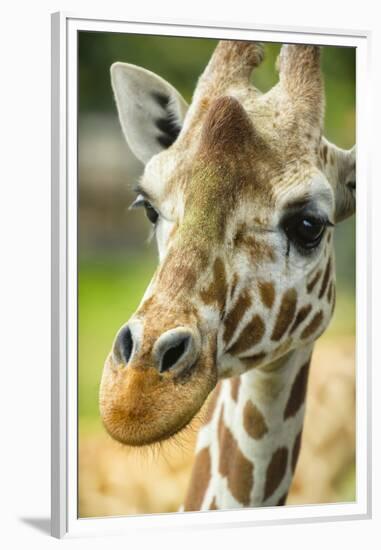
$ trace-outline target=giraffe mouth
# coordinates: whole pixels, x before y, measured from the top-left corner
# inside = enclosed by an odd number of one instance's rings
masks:
[[[153,445],[163,442],[172,438],[184,431],[192,421],[195,415],[192,415],[181,424],[174,426],[171,430],[161,433],[156,433],[153,431],[146,432],[146,430],[142,430],[137,433],[135,437],[126,437],[125,435],[127,430],[125,430],[124,435],[119,438],[117,434],[111,432],[106,428],[107,431],[111,437],[124,445],[132,447],[141,447]]]
[[[99,403],[101,416],[104,426],[111,437],[123,444],[136,447],[154,444],[169,439],[185,429],[199,411],[217,382],[217,370],[211,359],[207,360],[200,358],[185,370],[173,376],[169,375],[162,375],[155,369],[151,367],[129,366],[122,368],[114,363],[110,355],[106,361],[101,382]]]

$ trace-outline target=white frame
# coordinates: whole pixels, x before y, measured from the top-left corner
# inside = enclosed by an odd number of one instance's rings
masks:
[[[55,12],[52,16],[52,535],[57,537],[70,536],[121,534],[136,528],[168,527],[237,526],[360,519],[371,518],[371,329],[370,293],[371,287],[370,238],[370,144],[367,131],[370,126],[370,31],[351,31],[257,25],[184,21],[126,21],[120,17],[107,18]],[[357,306],[356,369],[356,485],[357,497],[354,503],[311,505],[204,512],[112,517],[95,519],[77,518],[77,367],[77,226],[77,34],[79,30],[220,38],[237,38],[269,42],[308,43],[356,47],[356,80],[357,206],[356,242],[362,244],[356,248],[356,302]]]

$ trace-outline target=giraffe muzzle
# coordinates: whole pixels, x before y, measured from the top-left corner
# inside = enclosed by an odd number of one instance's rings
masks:
[[[100,412],[104,426],[111,436],[122,443],[134,446],[146,445],[169,438],[183,429],[199,411],[217,380],[217,374],[215,362],[215,339],[207,339],[202,347],[202,337],[196,325],[182,325],[169,328],[163,332],[157,331],[153,325],[147,325],[139,317],[131,320],[119,330],[112,349],[105,363],[100,390]]]

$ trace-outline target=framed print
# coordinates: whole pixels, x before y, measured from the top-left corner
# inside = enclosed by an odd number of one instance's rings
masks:
[[[321,29],[261,28],[252,25],[146,21],[94,18],[60,13],[52,15],[52,94],[53,98],[52,185],[52,527],[53,536],[125,532],[132,527],[240,525],[364,518],[370,515],[369,272],[368,153],[369,33]]]

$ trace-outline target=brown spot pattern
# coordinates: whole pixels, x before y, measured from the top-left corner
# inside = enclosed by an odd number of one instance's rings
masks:
[[[274,249],[265,242],[257,238],[252,235],[248,234],[249,228],[243,223],[238,229],[234,238],[234,244],[236,248],[244,248],[249,254],[252,260],[256,262],[260,260],[273,262],[276,259]]]
[[[206,410],[206,414],[204,419],[204,423],[205,425],[209,423],[212,419],[213,415],[221,389],[221,382],[219,382],[213,391],[209,399]]]
[[[304,402],[306,393],[308,377],[309,367],[310,361],[303,365],[296,376],[291,390],[290,395],[285,408],[284,415],[284,420],[295,415],[298,411]]]
[[[253,438],[257,440],[262,438],[268,431],[268,429],[264,418],[262,414],[256,406],[249,400],[245,405],[243,412],[243,421],[244,427],[247,433]]]
[[[214,496],[213,499],[210,505],[209,510],[218,510],[218,508],[216,503],[216,499]]]
[[[285,474],[287,466],[288,456],[288,451],[286,447],[279,447],[274,453],[268,466],[266,474],[266,480],[265,485],[264,496],[263,500],[266,500],[273,494],[280,484]]]
[[[297,294],[295,289],[289,289],[284,293],[276,321],[271,338],[274,341],[279,341],[285,333],[288,328],[293,321],[296,309],[297,299]]]
[[[239,278],[236,272],[233,277],[232,283],[231,286],[230,295],[230,299],[234,299],[233,298],[238,282]]]
[[[222,455],[221,451],[222,447],[222,442],[224,434],[225,427],[223,415],[224,415],[224,404],[222,404],[219,417],[217,430],[220,449],[220,466],[221,468]],[[222,469],[225,471],[225,468]]]
[[[306,318],[311,311],[312,310],[312,306],[313,305],[309,304],[307,305],[302,307],[298,312],[294,322],[292,326],[291,327],[289,334],[293,334],[295,331]]]
[[[223,418],[223,407],[220,416],[218,429],[219,445],[219,471],[222,476],[227,478],[227,484],[234,498],[244,506],[250,505],[250,496],[254,483],[254,466],[242,453],[238,446],[237,442],[229,428],[225,426]]]
[[[206,305],[209,305],[213,303],[217,303],[221,312],[224,308],[226,298],[227,288],[225,269],[223,262],[220,258],[216,258],[213,268],[213,280],[210,285],[206,290],[201,290],[200,295],[201,298]]]
[[[201,509],[202,502],[210,480],[211,472],[211,460],[209,448],[205,448],[200,451],[196,457],[192,473],[190,484],[190,488],[186,497],[184,507],[184,511],[197,511]]]
[[[232,378],[230,382],[231,392],[231,396],[234,401],[237,402],[238,398],[239,389],[241,380],[240,376],[235,376],[237,377]]]
[[[286,502],[288,494],[288,492],[286,492],[278,501],[276,505],[279,506],[284,506]]]
[[[236,303],[229,313],[227,314],[224,325],[224,333],[223,338],[225,343],[229,343],[238,324],[251,304],[251,298],[248,292],[244,290],[240,295]]]
[[[307,285],[307,292],[310,293],[312,292],[315,287],[321,276],[322,272],[323,271],[319,270],[312,279]]]
[[[321,286],[318,296],[320,300],[324,295],[330,277],[331,269],[331,259],[329,259],[326,266]]]
[[[292,471],[294,472],[296,468],[297,463],[300,451],[301,445],[302,436],[302,432],[299,432],[299,433],[296,438],[293,446],[292,455]]]
[[[230,354],[234,355],[238,355],[250,349],[260,342],[265,332],[265,326],[260,316],[255,315],[251,321],[245,327],[241,333],[238,339],[228,350]]]
[[[327,299],[329,303],[331,303],[332,295],[333,282],[331,281],[329,285],[328,291],[327,294]]]
[[[332,295],[333,293],[332,302],[332,309],[331,311],[333,312],[335,308],[336,302],[336,290],[334,286],[333,288]]]
[[[322,311],[317,312],[311,321],[303,331],[301,335],[301,339],[305,339],[311,336],[317,329],[320,325],[323,319],[323,315]]]
[[[259,282],[259,287],[261,299],[263,303],[267,308],[271,309],[273,305],[275,296],[275,292],[274,285],[270,282]]]

